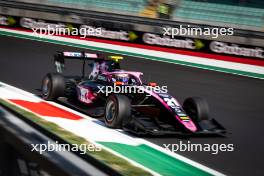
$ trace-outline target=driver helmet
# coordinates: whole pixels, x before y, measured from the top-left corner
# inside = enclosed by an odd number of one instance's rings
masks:
[[[112,77],[112,81],[115,82],[122,82],[123,84],[127,84],[129,81],[129,75],[127,74],[123,74],[119,73],[121,74],[117,74]]]

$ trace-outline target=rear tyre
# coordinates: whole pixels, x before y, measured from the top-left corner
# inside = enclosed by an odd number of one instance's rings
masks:
[[[105,114],[104,119],[106,126],[110,127],[111,128],[119,129],[123,127],[123,123],[129,119],[131,115],[131,105],[130,101],[127,96],[123,95],[115,94],[117,95],[112,95],[107,99],[105,107]]]
[[[209,120],[209,108],[208,104],[206,100],[200,97],[191,97],[186,99],[183,104],[183,108],[187,114],[189,116],[195,121],[199,122],[200,121],[205,120]]]
[[[42,92],[42,95],[43,99],[48,100],[55,100],[60,97],[63,96],[64,96],[65,88],[65,82],[64,78],[61,74],[55,73],[48,73],[43,79],[42,84],[42,89],[41,87]]]

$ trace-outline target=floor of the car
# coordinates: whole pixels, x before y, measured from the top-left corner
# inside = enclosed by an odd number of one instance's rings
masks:
[[[64,97],[62,97],[58,99],[59,103],[83,113],[95,118],[99,118],[103,117],[104,113],[104,107],[89,105],[84,104],[78,101],[79,100],[68,99]]]

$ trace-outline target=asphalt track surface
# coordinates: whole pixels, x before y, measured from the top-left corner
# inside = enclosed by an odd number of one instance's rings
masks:
[[[183,66],[138,58],[127,57],[122,63],[124,69],[144,72],[145,79],[149,81],[154,81],[161,85],[167,85],[170,93],[176,97],[181,103],[186,97],[193,96],[200,96],[206,98],[209,103],[211,112],[211,116],[215,118],[226,127],[231,134],[224,138],[215,138],[217,137],[181,139],[176,137],[156,138],[145,138],[148,140],[159,145],[168,144],[179,144],[180,140],[185,144],[189,139],[192,144],[234,144],[235,150],[232,152],[220,152],[214,155],[209,152],[178,152],[180,154],[225,174],[241,176],[243,175],[260,176],[264,176],[264,166],[263,162],[264,150],[264,126],[264,81],[256,79],[233,75]],[[71,47],[10,37],[0,36],[0,81],[4,82],[33,93],[37,93],[42,79],[45,74],[49,72],[54,72],[53,55],[56,51],[61,51],[65,50],[72,51],[80,50],[81,49]],[[76,62],[71,62],[66,65],[68,73],[81,73],[80,64]]]

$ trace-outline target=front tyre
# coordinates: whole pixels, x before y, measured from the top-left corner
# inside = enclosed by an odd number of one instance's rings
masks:
[[[55,73],[49,73],[43,78],[41,90],[42,90],[42,98],[46,100],[55,100],[60,97],[63,96],[64,96],[65,88],[65,82],[64,78],[61,74]]]
[[[117,95],[112,95],[107,99],[105,107],[105,114],[104,119],[106,126],[110,127],[111,128],[119,129],[122,128],[123,124],[123,122],[130,118],[131,114],[131,105],[130,101],[127,96],[123,95],[115,94]]]
[[[199,122],[203,120],[209,120],[209,108],[208,104],[206,100],[200,97],[191,97],[186,99],[183,104],[183,108],[187,114],[189,116],[195,121]]]

